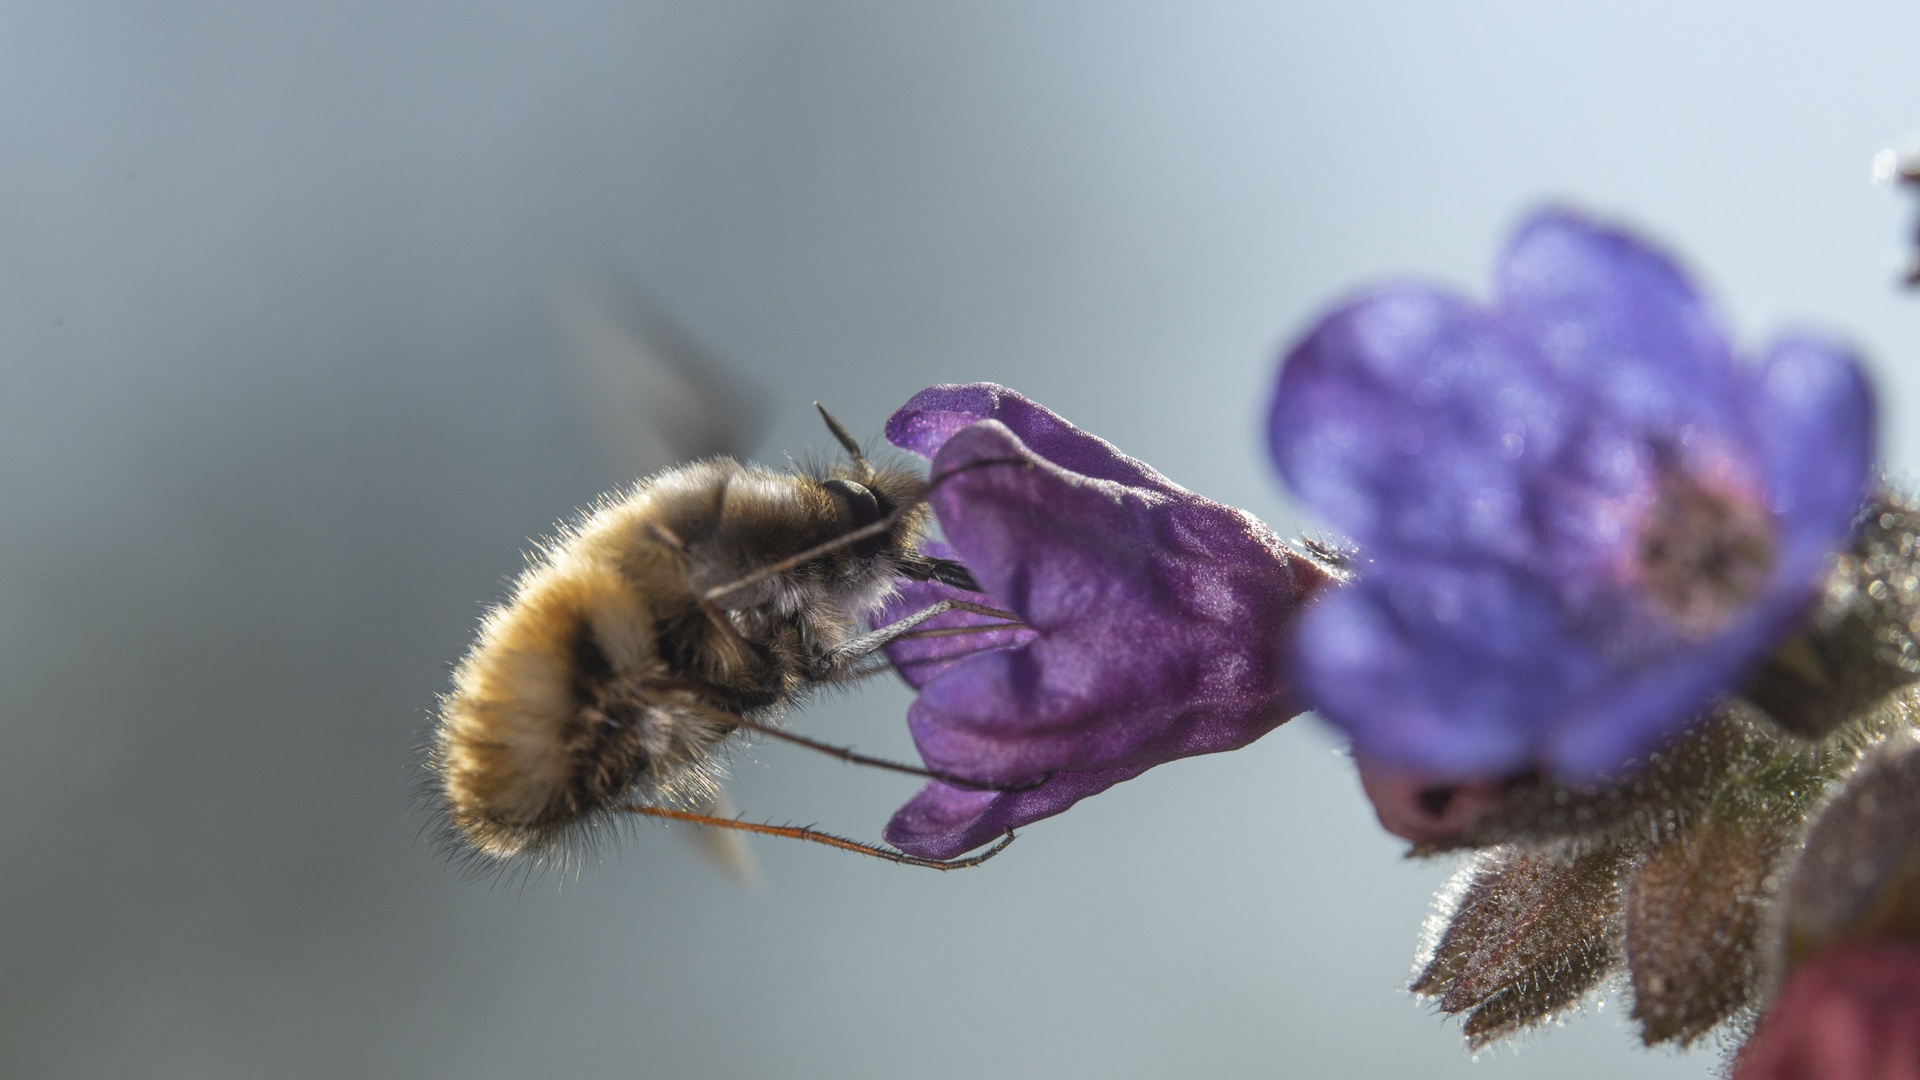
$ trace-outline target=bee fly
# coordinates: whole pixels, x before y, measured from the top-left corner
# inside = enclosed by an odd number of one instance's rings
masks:
[[[903,578],[938,581],[976,592],[979,588],[962,564],[920,554],[929,482],[903,467],[872,467],[843,427],[821,408],[822,416],[851,459],[820,474],[775,471],[722,456],[666,469],[596,506],[542,547],[505,602],[489,611],[439,708],[427,761],[447,821],[464,846],[495,859],[565,855],[616,814],[634,813],[814,841],[911,865],[945,869],[976,865],[1005,847],[1012,833],[980,857],[932,861],[808,829],[765,825],[672,808],[712,791],[721,745],[736,731],[756,732],[864,764],[980,789],[994,787],[808,740],[775,726],[781,713],[819,685],[851,682],[886,669],[874,653],[935,615],[959,608],[1002,620],[980,630],[1020,624],[1010,612],[947,599],[872,632],[863,627]]]

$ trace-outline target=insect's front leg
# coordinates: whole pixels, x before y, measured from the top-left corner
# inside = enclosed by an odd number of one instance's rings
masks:
[[[824,679],[849,670],[853,664],[897,640],[907,636],[926,621],[950,611],[958,610],[995,618],[1003,621],[976,627],[953,628],[963,632],[979,632],[1020,628],[1026,626],[1015,613],[955,599],[943,599],[886,625],[848,640],[822,657],[820,677]]]

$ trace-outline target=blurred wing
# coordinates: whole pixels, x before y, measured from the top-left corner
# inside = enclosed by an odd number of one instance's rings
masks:
[[[632,280],[610,269],[580,263],[549,272],[546,302],[565,338],[554,359],[580,399],[594,443],[606,460],[632,479],[690,459],[721,454],[745,457],[764,435],[765,411],[756,393],[729,375],[721,364],[670,321]],[[760,873],[744,833],[733,830],[695,826],[678,832],[689,838],[713,864],[744,885],[757,885]],[[718,789],[710,801],[689,808],[701,813],[731,817],[738,811]]]
[[[710,862],[741,884],[750,887],[758,887],[760,879],[757,863],[744,832],[732,829],[696,825],[679,831],[690,839]],[[713,796],[689,808],[698,813],[729,818],[737,816],[737,809],[722,789],[716,788]]]
[[[722,454],[743,456],[758,442],[765,426],[764,409],[753,390],[728,375],[723,366],[669,320],[641,290],[614,271],[574,265],[548,273],[547,302],[565,338],[554,359],[580,398],[595,445],[614,464],[635,478],[693,458]]]

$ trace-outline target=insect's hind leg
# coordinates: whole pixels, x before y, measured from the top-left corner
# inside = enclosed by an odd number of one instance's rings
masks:
[[[1013,784],[987,783],[939,770],[910,765],[862,754],[850,749],[814,740],[727,710],[682,700],[676,708],[700,714],[711,723],[750,730],[830,756],[850,764],[861,765],[938,781],[963,790],[1017,792],[1034,789],[1047,781],[1051,773]],[[697,686],[674,680],[652,680],[648,685],[660,689],[700,690]]]
[[[1010,828],[992,847],[978,855],[960,859],[940,860],[918,857],[897,850],[859,842],[808,827],[776,826],[661,807],[632,804],[617,808],[626,812],[754,833],[809,841],[878,858],[899,864],[945,871],[975,867],[994,857],[1012,843],[1016,835]]]
[[[997,784],[979,781],[940,770],[914,766],[861,754],[850,749],[818,741],[763,723],[736,717],[731,721],[738,726],[813,750],[852,764],[877,768],[938,781],[949,786],[965,790],[1011,793],[1033,790],[1051,778],[1051,773],[1012,784]]]

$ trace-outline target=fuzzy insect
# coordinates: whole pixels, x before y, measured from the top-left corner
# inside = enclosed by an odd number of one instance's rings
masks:
[[[657,804],[694,801],[711,791],[720,747],[735,732],[750,729],[848,760],[977,787],[966,779],[875,759],[792,735],[776,726],[781,714],[818,686],[854,681],[883,669],[874,652],[935,615],[959,606],[1018,624],[1013,614],[947,600],[874,631],[865,624],[905,577],[979,589],[960,564],[919,554],[929,482],[903,467],[873,468],[844,429],[820,410],[851,459],[828,470],[780,472],[721,456],[664,470],[605,500],[543,547],[506,602],[488,613],[440,708],[427,759],[447,821],[466,847],[495,859],[562,856],[617,814],[638,813],[812,840],[916,865],[950,868],[979,862],[923,860],[809,830],[757,825]]]

